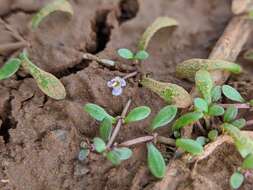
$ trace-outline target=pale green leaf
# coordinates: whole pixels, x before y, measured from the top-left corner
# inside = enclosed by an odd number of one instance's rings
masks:
[[[221,93],[221,86],[216,86],[212,88],[211,92],[212,102],[216,102],[220,100],[222,96]]]
[[[247,155],[244,160],[242,164],[242,168],[247,169],[253,169],[253,153],[251,153]]]
[[[174,26],[177,26],[178,24],[176,20],[172,18],[166,17],[159,17],[147,28],[140,39],[138,47],[141,50],[146,50],[149,43],[149,42],[154,35],[157,31],[163,28]]]
[[[244,180],[244,176],[239,172],[234,172],[232,176],[230,178],[230,184],[233,189],[238,189],[242,184]]]
[[[111,135],[112,131],[112,123],[111,119],[110,119],[107,117],[105,117],[102,121],[99,128],[99,133],[101,138],[106,142],[108,141]]]
[[[238,113],[238,109],[234,106],[232,105],[228,107],[224,114],[223,118],[224,122],[229,122],[233,121],[236,117]]]
[[[176,146],[179,147],[185,151],[190,153],[194,155],[199,154],[203,152],[203,146],[197,141],[190,139],[181,138],[176,140]]]
[[[174,131],[175,130],[178,130],[184,127],[194,123],[196,122],[204,116],[205,115],[201,112],[191,112],[187,113],[178,118],[175,122],[172,127]]]
[[[140,60],[144,60],[148,58],[149,56],[149,55],[145,50],[142,50],[138,51],[134,57],[134,59]]]
[[[245,102],[245,101],[238,91],[234,88],[228,85],[223,85],[222,87],[222,91],[225,96],[229,99],[237,102],[241,102],[241,103]]]
[[[151,127],[149,127],[153,130],[157,129],[158,128],[166,125],[172,121],[175,117],[177,113],[177,108],[176,106],[172,106],[168,105],[170,106],[166,106],[160,110],[156,116],[154,118],[151,123]]]
[[[2,68],[0,68],[0,80],[2,80],[6,79],[10,77],[16,73],[20,67],[21,62],[20,60],[15,58],[12,58],[10,59],[4,64]]]
[[[106,154],[106,156],[109,161],[111,161],[112,164],[115,165],[115,166],[120,164],[121,162],[120,157],[118,153],[115,151],[113,150],[109,152]]]
[[[132,155],[133,154],[131,149],[130,149],[126,147],[121,147],[123,148],[114,148],[113,151],[114,151],[119,155],[119,159],[121,160],[125,160],[129,159]]]
[[[105,143],[101,138],[95,137],[93,140],[93,142],[95,149],[98,153],[101,153],[106,150],[106,144]]]
[[[124,48],[121,48],[120,50],[119,48],[117,52],[119,56],[125,59],[133,59],[134,57],[134,56],[133,52],[128,49]]]
[[[219,116],[223,115],[225,111],[223,107],[222,107],[218,105],[214,104],[209,107],[208,115],[213,116]]]
[[[238,119],[232,122],[231,124],[240,129],[244,127],[246,124],[246,120],[242,118],[240,119]]]
[[[196,111],[203,112],[208,112],[208,105],[206,101],[204,99],[200,98],[195,98],[194,101],[194,106]]]
[[[151,109],[149,107],[145,106],[139,106],[141,107],[137,107],[130,111],[128,115],[126,117],[124,121],[126,122],[124,123],[127,123],[139,121],[144,119],[149,116],[150,112],[151,114]]]
[[[33,29],[37,28],[43,19],[50,14],[56,11],[60,11],[68,13],[71,15],[75,14],[74,13],[71,4],[66,0],[54,0],[54,1],[48,4],[41,9],[32,19],[31,24]]]
[[[162,155],[156,147],[151,143],[147,143],[148,155],[148,159],[147,157],[148,162],[148,166],[151,172],[155,177],[159,178],[163,178],[165,174],[166,168],[165,162],[163,157]]]
[[[32,63],[28,58],[26,53],[24,52],[20,54],[21,64],[27,72],[29,72],[35,80],[40,90],[48,96],[52,98],[57,100],[61,100],[65,98],[66,96],[66,92],[65,88],[59,79],[58,79],[53,75],[49,73],[44,71]]]
[[[213,87],[213,83],[212,78],[209,72],[205,70],[200,70],[196,72],[195,79],[195,83],[198,90],[201,95],[207,102],[209,105],[212,101],[211,94],[211,91]]]
[[[215,129],[214,129],[210,131],[209,130],[208,137],[211,141],[215,141],[218,136],[218,131]]]

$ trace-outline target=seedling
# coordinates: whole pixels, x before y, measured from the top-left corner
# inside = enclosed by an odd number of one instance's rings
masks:
[[[146,143],[147,150],[147,154],[148,166],[151,172],[154,176],[158,178],[162,178],[165,174],[165,163],[164,159],[162,155],[156,147],[155,144],[156,141],[167,144],[171,145],[175,145],[175,141],[166,137],[158,136],[154,131],[169,124],[175,117],[177,113],[177,106],[166,106],[159,111],[153,119],[150,125],[147,129],[151,134],[148,136],[141,137],[120,143],[115,143],[114,141],[121,127],[124,127],[125,124],[130,124],[134,122],[140,121],[148,117],[151,112],[150,108],[146,106],[142,106],[134,108],[127,115],[127,110],[130,105],[129,101],[125,107],[123,111],[121,116],[114,117],[110,115],[101,107],[97,105],[88,103],[84,106],[84,110],[92,117],[100,122],[99,133],[100,137],[95,137],[93,140],[93,145],[94,149],[90,149],[104,156],[114,165],[120,164],[124,160],[128,160],[132,155],[132,150],[128,147],[141,143]],[[86,154],[88,151],[81,149],[79,154],[79,158],[82,150],[82,154]],[[112,126],[117,123],[115,127]]]
[[[118,51],[117,51],[119,56],[125,59],[135,61],[142,61],[148,58],[149,56],[148,52],[144,51],[146,50],[141,50],[134,54],[132,51],[126,48],[120,48],[122,49],[118,49]]]
[[[41,9],[32,19],[31,23],[32,29],[36,29],[40,24],[45,17],[46,17],[50,14],[56,11],[60,11],[68,13],[71,15],[75,14],[74,13],[71,4],[66,0],[54,0],[54,1],[48,4]]]
[[[0,70],[0,80],[3,80],[8,78],[12,76],[17,72],[21,65],[29,74],[31,74],[32,75],[41,91],[50,97],[54,99],[59,100],[64,99],[66,95],[66,92],[64,87],[60,81],[56,77],[49,73],[44,71],[35,65],[30,61],[26,52],[24,50],[24,52],[20,54],[19,58],[15,58],[11,59],[5,63],[5,64]]]

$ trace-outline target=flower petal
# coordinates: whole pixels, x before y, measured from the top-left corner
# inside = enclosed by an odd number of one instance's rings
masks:
[[[113,79],[109,81],[108,80],[107,85],[108,87],[112,88],[115,82],[115,79]]]
[[[112,93],[112,95],[117,96],[121,95],[123,90],[122,89],[121,87],[115,87],[117,88],[113,88]]]
[[[121,87],[125,87],[126,86],[126,82],[125,79],[121,78],[120,83]]]

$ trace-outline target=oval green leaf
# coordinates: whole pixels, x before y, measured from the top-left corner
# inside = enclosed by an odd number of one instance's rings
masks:
[[[126,147],[122,147],[124,148],[116,148],[112,151],[115,151],[118,155],[120,160],[125,160],[129,159],[132,155],[133,154],[132,150]]]
[[[207,143],[209,139],[207,139],[207,138],[203,136],[200,136],[196,138],[196,141],[199,143],[203,146]]]
[[[211,116],[219,116],[223,115],[225,111],[224,108],[216,104],[214,104],[209,107],[208,115]]]
[[[124,121],[126,122],[124,123],[127,123],[139,121],[144,119],[149,116],[150,112],[151,114],[151,109],[149,107],[145,106],[139,106],[141,107],[137,107],[132,110],[131,110],[127,116]]]
[[[152,174],[157,178],[163,178],[165,174],[166,168],[165,162],[163,157],[162,155],[156,147],[151,143],[147,143],[148,155],[148,166]]]
[[[212,88],[211,92],[212,102],[216,102],[220,100],[222,96],[221,93],[221,86],[216,86]]]
[[[3,80],[8,78],[15,74],[18,70],[20,66],[21,62],[19,59],[12,58],[10,59],[6,62],[2,68],[0,68],[0,80]]]
[[[95,150],[99,153],[101,153],[106,150],[106,144],[105,143],[101,138],[95,137],[93,140],[93,144],[95,148]]]
[[[102,121],[99,128],[99,133],[101,138],[106,142],[108,141],[111,135],[112,131],[112,123],[111,119],[110,119],[107,117],[105,117]]]
[[[229,99],[237,102],[241,102],[241,103],[245,102],[245,101],[240,94],[236,89],[228,85],[223,85],[222,87],[222,91],[225,96]]]
[[[228,107],[224,114],[223,118],[224,122],[229,122],[233,121],[236,117],[238,113],[238,108],[235,108],[237,107],[231,105],[231,106]]]
[[[138,47],[141,50],[146,50],[149,43],[149,42],[153,36],[156,32],[163,28],[174,26],[177,26],[178,24],[176,20],[172,18],[166,17],[159,17],[147,28],[140,39]]]
[[[196,72],[195,79],[195,83],[198,90],[201,95],[207,102],[209,105],[212,102],[211,93],[213,87],[213,83],[212,78],[209,72],[205,70],[200,70]]]
[[[242,164],[242,168],[247,169],[253,169],[253,153],[250,153],[252,154],[247,155]]]
[[[154,130],[158,128],[166,125],[172,121],[175,117],[177,113],[177,108],[176,106],[172,106],[168,105],[170,106],[166,106],[160,110],[156,116],[154,118],[151,124],[151,129]]]
[[[149,55],[145,50],[142,50],[138,51],[134,57],[134,59],[140,60],[144,60],[148,58],[149,56]]]
[[[203,117],[205,115],[201,112],[189,112],[191,113],[187,113],[183,115],[177,119],[172,127],[173,130],[178,130],[193,123],[194,123]]]
[[[118,153],[112,150],[113,151],[108,152],[106,155],[107,159],[110,161],[111,161],[112,164],[116,166],[120,164],[121,162],[120,157]]]
[[[194,101],[194,106],[196,111],[203,112],[208,112],[208,105],[206,101],[204,99],[200,98],[195,98]]]
[[[218,131],[215,129],[214,129],[210,131],[209,130],[208,137],[211,141],[215,141],[217,139],[218,135]]]
[[[113,123],[115,122],[115,118],[114,118],[107,113],[103,108],[95,104],[89,103],[87,103],[84,107],[84,111],[88,113],[90,116],[99,121],[101,121],[105,118],[109,118],[112,122]]]
[[[24,52],[20,54],[21,64],[27,72],[29,72],[35,80],[38,86],[43,93],[52,98],[57,100],[61,100],[65,98],[66,96],[66,92],[65,88],[59,79],[58,79],[53,75],[49,73],[44,71],[32,63],[28,58],[26,53]]]
[[[190,59],[178,64],[177,63],[176,72],[177,76],[183,78],[185,78],[189,80],[194,81],[194,79],[196,72],[202,69],[205,70],[210,71],[219,70],[223,70],[228,71],[235,74],[238,74],[242,72],[242,70],[241,66],[232,62],[216,59]]]
[[[203,146],[198,142],[194,140],[190,139],[187,139],[181,138],[176,140],[176,146],[179,147],[185,151],[190,153],[194,155],[199,154],[203,152]]]
[[[75,14],[74,13],[71,4],[66,0],[54,0],[54,1],[50,3],[45,6],[32,18],[31,25],[33,29],[37,28],[43,19],[47,16],[53,12],[58,11],[60,11],[68,13],[71,15]]]
[[[246,120],[242,118],[240,119],[238,119],[232,122],[231,124],[240,129],[244,127],[246,124]]]
[[[119,48],[117,52],[119,56],[125,59],[133,59],[134,58],[134,54],[133,54],[131,50],[130,52],[130,50],[125,48],[121,48],[120,50]]]
[[[244,176],[239,172],[234,172],[232,176],[230,178],[230,184],[233,189],[238,189],[242,184],[244,180]]]

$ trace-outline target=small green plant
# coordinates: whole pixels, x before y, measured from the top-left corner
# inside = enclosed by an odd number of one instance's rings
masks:
[[[118,49],[118,55],[123,58],[128,60],[137,61],[142,61],[148,58],[149,56],[148,52],[144,51],[146,50],[141,50],[139,51],[135,54],[130,50],[126,48],[120,48],[122,49]]]
[[[150,135],[137,138],[120,143],[114,143],[116,137],[119,132],[120,128],[127,124],[140,121],[147,118],[151,112],[150,108],[146,106],[142,106],[134,108],[128,114],[127,111],[130,105],[129,101],[126,105],[122,113],[122,115],[114,117],[110,115],[101,107],[95,104],[88,103],[84,106],[84,110],[93,118],[100,122],[99,131],[99,137],[95,137],[91,146],[87,146],[85,150],[83,147],[80,151],[79,156],[82,160],[87,157],[87,153],[90,151],[95,151],[100,154],[107,158],[113,165],[118,165],[124,160],[129,159],[132,155],[132,150],[128,147],[141,143],[146,143],[147,151],[147,156],[148,166],[151,172],[154,176],[158,178],[162,178],[165,174],[166,167],[164,159],[162,155],[155,145],[155,142],[160,142],[170,144],[175,144],[174,140],[164,137],[158,136],[154,131],[169,124],[175,117],[177,113],[177,107],[173,106],[166,106],[163,108],[156,114],[147,130],[149,131]],[[113,127],[114,123],[117,126]]]
[[[7,61],[4,66],[0,69],[0,80],[3,80],[12,77],[19,69],[21,65],[28,73],[32,75],[41,91],[50,97],[54,99],[59,100],[64,99],[66,95],[66,92],[64,87],[60,81],[56,77],[49,73],[44,71],[35,65],[30,61],[26,52],[24,50],[24,52],[20,54],[19,58],[13,58]]]
[[[73,15],[74,13],[71,4],[67,1],[69,0],[54,0],[54,1],[48,4],[41,9],[32,19],[31,23],[32,29],[36,29],[45,17],[52,13],[56,11],[61,11],[71,14],[69,15]]]

